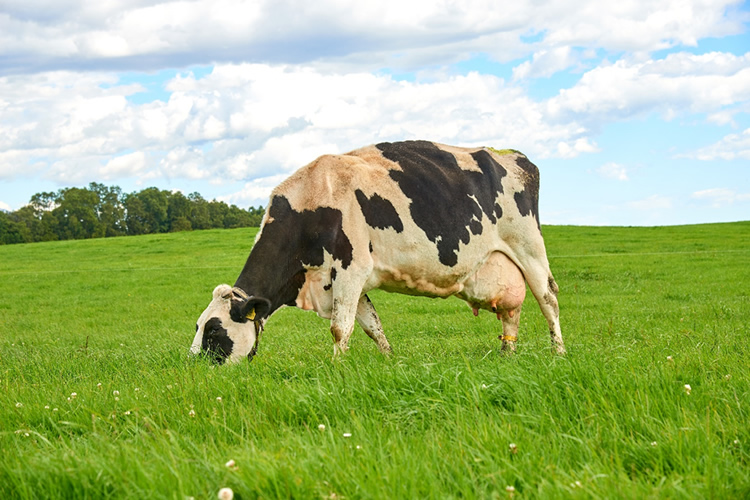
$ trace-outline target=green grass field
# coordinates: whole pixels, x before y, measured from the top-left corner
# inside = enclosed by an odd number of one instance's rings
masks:
[[[488,312],[475,319],[464,302],[371,293],[395,353],[386,359],[358,328],[346,356],[332,361],[332,342],[327,323],[312,313],[285,308],[270,319],[254,362],[220,367],[186,356],[197,320],[217,283],[233,283],[246,258],[256,230],[243,229],[0,247],[0,498],[215,498],[220,487],[232,487],[237,498],[749,498],[750,490],[750,223],[742,223],[656,228],[543,227],[551,263],[560,288],[561,320],[568,356],[552,355],[544,319],[529,293],[522,317],[518,354],[508,357],[499,353],[499,322]]]

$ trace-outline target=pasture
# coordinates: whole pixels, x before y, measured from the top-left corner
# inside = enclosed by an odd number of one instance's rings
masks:
[[[546,324],[530,292],[522,314],[518,354],[509,357],[499,353],[500,322],[487,312],[475,319],[464,302],[371,293],[395,355],[385,358],[357,326],[348,355],[332,361],[332,342],[327,323],[313,313],[284,308],[269,320],[255,360],[221,368],[187,356],[198,315],[209,302],[214,285],[234,282],[248,254],[256,228],[0,246],[0,498],[215,498],[220,487],[232,487],[236,498],[750,498],[750,222],[657,228],[543,227],[552,269],[560,288],[561,320],[568,356],[552,355]]]

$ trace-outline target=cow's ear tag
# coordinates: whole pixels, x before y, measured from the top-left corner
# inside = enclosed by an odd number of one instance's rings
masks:
[[[255,310],[253,307],[247,315],[247,319],[252,320],[254,320],[256,315]]]

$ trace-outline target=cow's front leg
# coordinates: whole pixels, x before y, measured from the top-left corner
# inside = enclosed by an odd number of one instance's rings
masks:
[[[331,331],[334,341],[334,357],[347,351],[349,340],[353,331],[357,307],[356,295],[354,300],[347,298],[334,298],[331,319]]]
[[[357,307],[356,316],[357,321],[368,336],[376,342],[381,353],[388,354],[393,352],[384,333],[381,321],[372,303],[367,295],[363,295],[360,299]]]
[[[504,311],[498,314],[498,319],[502,320],[503,329],[503,333],[500,337],[502,344],[502,351],[512,353],[516,351],[516,343],[518,338],[519,322],[520,324],[521,305],[518,308]]]

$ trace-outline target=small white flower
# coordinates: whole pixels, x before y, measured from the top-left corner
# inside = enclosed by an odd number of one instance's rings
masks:
[[[217,398],[216,396],[216,401],[218,402],[222,402],[222,398],[223,397],[219,396]]]
[[[124,412],[125,415],[129,415],[132,413],[130,412],[132,411],[128,410]]]
[[[225,487],[226,488],[221,488],[218,493],[218,496],[219,500],[232,500],[234,496],[234,494],[231,488]]]
[[[668,362],[673,362],[673,357],[670,355],[668,355],[666,359],[667,359]]]
[[[684,386],[684,390],[687,395],[690,395],[691,391],[692,390],[690,385],[689,384],[685,384]]]
[[[577,480],[574,484],[578,487],[582,487],[582,483],[581,482]]]
[[[515,443],[510,443],[509,445],[509,449],[510,453],[515,454],[517,454],[518,451],[517,446]]]
[[[509,485],[505,487],[506,491],[510,493],[515,492],[515,488],[511,485]]]
[[[740,441],[737,439],[736,438],[733,442],[734,446],[739,447],[740,445]]]
[[[324,424],[319,424],[318,427],[319,431],[325,431],[326,427]]]
[[[52,411],[57,412],[58,410],[58,408],[53,408]]]
[[[359,446],[358,444],[356,447],[357,450],[360,450],[361,448],[360,444]]]
[[[195,417],[196,413],[193,409],[191,409],[188,414],[191,417]]]
[[[485,384],[482,384],[481,387],[484,391],[485,390],[489,387]]]
[[[18,408],[24,407],[23,406],[23,404],[21,402],[17,402],[15,406]]]
[[[25,437],[29,437],[30,434],[27,432],[25,432],[24,435]]]
[[[70,399],[75,399],[77,397],[77,393],[76,392],[72,392],[70,396],[72,398]]]
[[[234,468],[236,465],[234,460],[232,459],[231,459],[225,463],[225,466],[228,468]]]
[[[731,378],[731,374],[727,374],[723,377],[727,380],[730,380]]]
[[[114,399],[115,401],[119,401],[119,397],[115,397]]]
[[[124,344],[122,343],[119,345],[122,347],[124,347]]]
[[[114,390],[113,393],[114,396],[119,396],[120,394],[121,393],[117,390]]]
[[[134,390],[135,392],[139,392],[140,390],[140,389],[136,387]]]
[[[50,409],[49,405],[46,405],[45,404],[44,409],[48,409],[46,410]]]
[[[97,388],[101,388],[102,386],[102,384],[101,383],[97,383]]]
[[[653,447],[655,447],[659,444],[655,441],[653,441],[649,444]]]
[[[345,438],[349,438],[353,435],[350,433],[343,433],[343,437]]]
[[[67,400],[68,401],[70,402],[71,401],[71,397],[68,397]]]
[[[169,390],[173,389],[172,388],[172,385],[168,385],[165,387]]]

